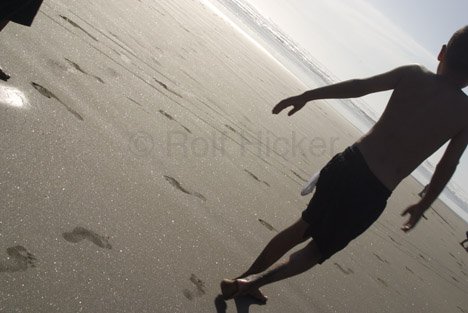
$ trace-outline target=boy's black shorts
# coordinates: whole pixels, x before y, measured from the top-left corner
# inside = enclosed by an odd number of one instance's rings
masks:
[[[383,211],[391,192],[376,178],[367,165],[357,146],[353,144],[344,151],[334,156],[321,171],[319,179],[316,185],[316,191],[307,208],[302,214],[302,219],[310,225],[306,235],[312,237],[317,245],[322,256],[319,263],[323,262],[337,252],[343,249],[352,240],[361,234],[374,223]]]
[[[8,20],[20,24],[27,26],[31,26],[32,23],[43,1],[44,0],[0,0],[0,20]]]

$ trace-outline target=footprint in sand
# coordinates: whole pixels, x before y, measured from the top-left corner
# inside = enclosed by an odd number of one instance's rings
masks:
[[[183,98],[183,96],[171,89],[167,86],[168,85],[160,81],[155,78],[153,78],[159,85],[169,92],[180,98]]]
[[[189,133],[191,134],[192,133],[190,129],[189,129],[185,126],[179,122],[173,117],[168,113],[163,110],[160,109],[159,112],[161,114],[166,118],[177,123]]]
[[[65,65],[58,61],[57,60],[49,59],[46,61],[48,65],[60,71],[66,72],[70,72],[74,73],[77,71],[94,79],[103,84],[105,84],[105,82],[99,77],[95,75],[93,75],[87,72],[78,64],[74,62],[67,58],[64,58],[67,63],[66,65]]]
[[[85,239],[90,241],[100,247],[108,249],[112,249],[112,247],[108,240],[109,240],[109,237],[105,237],[97,234],[94,232],[80,226],[74,228],[72,232],[64,232],[62,235],[67,242],[76,243],[80,242]]]
[[[204,201],[208,200],[206,198],[206,197],[201,194],[197,192],[193,192],[186,189],[174,178],[169,176],[164,175],[164,177],[169,183],[170,184],[177,189],[182,192],[189,195],[192,195]]]
[[[205,283],[194,274],[191,274],[190,281],[194,284],[195,288],[195,289],[191,291],[187,289],[184,289],[183,292],[184,295],[187,299],[192,300],[196,297],[200,297],[204,295],[206,292],[206,288]]]
[[[246,169],[243,170],[250,175],[253,179],[259,182],[260,182],[260,179],[254,174],[250,171]]]
[[[419,255],[419,257],[423,260],[427,262],[428,261],[424,256],[424,254],[423,256],[420,252]]]
[[[334,265],[343,273],[347,275],[355,273],[354,272],[352,269],[349,268],[347,269],[344,268],[339,264],[335,262]]]
[[[174,121],[175,119],[169,114],[163,110],[160,109],[159,112],[161,114],[167,118],[168,119]]]
[[[106,67],[105,71],[109,76],[113,78],[117,78],[121,76],[118,71],[110,67]]]
[[[276,231],[277,233],[277,230],[270,224],[264,220],[262,219],[258,219],[259,222],[266,228],[271,231]]]
[[[250,175],[253,179],[264,184],[269,187],[270,187],[270,184],[267,182],[263,180],[260,180],[255,174],[250,171],[246,169],[243,170]]]
[[[81,73],[86,75],[95,79],[99,82],[103,84],[105,83],[101,78],[95,75],[93,75],[87,72],[81,68],[81,66],[74,62],[66,58],[65,59],[70,66]]]
[[[9,257],[6,261],[0,261],[0,272],[13,272],[24,271],[31,267],[36,267],[36,263],[37,261],[36,257],[25,248],[22,246],[18,245],[16,246],[7,248],[6,250]]]
[[[253,142],[247,138],[244,134],[244,131],[240,132],[235,129],[231,126],[227,124],[224,124],[224,126],[234,133],[240,136],[242,139],[251,144]]]
[[[293,170],[290,171],[298,178],[304,182],[307,182],[307,179],[306,179]]]
[[[385,259],[384,259],[377,254],[375,253],[373,253],[376,258],[381,262],[384,263],[389,264],[389,262]]]
[[[79,25],[75,22],[69,18],[65,16],[61,15],[59,15],[60,17],[74,27],[78,29],[97,42],[99,42],[99,40],[97,38],[93,36]]]
[[[387,282],[384,280],[378,277],[377,276],[377,281],[383,285],[384,287],[388,287],[389,286]]]
[[[65,65],[58,61],[53,59],[48,59],[46,62],[49,66],[60,71],[66,72],[70,69]]]
[[[34,82],[31,82],[32,86],[41,94],[46,97],[50,99],[52,98],[58,100],[59,100],[53,93],[46,88]]]
[[[56,100],[60,103],[72,114],[78,119],[81,121],[85,120],[84,119],[80,114],[70,107],[63,102],[54,94],[49,90],[41,85],[31,81],[31,85],[42,95],[50,99],[54,99]]]
[[[397,241],[393,238],[393,237],[389,235],[389,237],[395,244],[400,245],[402,245]]]

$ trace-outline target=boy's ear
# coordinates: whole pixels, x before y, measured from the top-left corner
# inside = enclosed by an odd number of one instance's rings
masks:
[[[442,47],[440,53],[439,51],[438,60],[438,61],[442,61],[444,60],[447,47],[445,44]]]

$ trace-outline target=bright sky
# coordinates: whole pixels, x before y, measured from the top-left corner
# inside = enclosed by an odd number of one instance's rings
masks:
[[[320,62],[333,74],[341,80],[368,76],[391,69],[396,66],[411,63],[421,63],[435,72],[437,65],[437,55],[442,45],[446,43],[454,31],[467,24],[468,0],[390,0],[294,0],[282,1],[260,0],[245,0],[256,8],[260,13],[269,18]],[[468,152],[465,153],[452,180],[464,191],[464,195],[468,200]],[[389,92],[364,98],[376,112],[382,112]],[[435,165],[443,152],[442,150],[429,160]]]

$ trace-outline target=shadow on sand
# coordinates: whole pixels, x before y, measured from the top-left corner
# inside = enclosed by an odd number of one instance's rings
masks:
[[[249,311],[249,307],[252,305],[265,305],[265,304],[249,296],[240,296],[242,297],[235,298],[234,301],[238,313],[248,313]],[[227,312],[227,304],[225,300],[223,299],[222,295],[218,295],[215,299],[214,302],[216,309],[217,313],[223,313]]]

